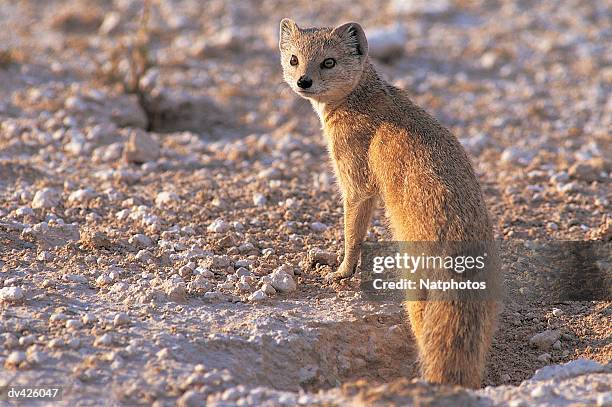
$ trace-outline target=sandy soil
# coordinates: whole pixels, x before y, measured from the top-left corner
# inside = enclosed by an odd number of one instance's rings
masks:
[[[414,100],[436,116],[458,136],[473,160],[500,240],[611,240],[610,131],[612,127],[610,9],[604,2],[417,1],[413,2],[288,2],[156,1],[151,4],[146,30],[140,30],[143,2],[0,1],[0,185],[0,364],[0,384],[62,384],[65,405],[136,404],[222,405],[375,404],[387,397],[395,404],[460,402],[486,405],[519,402],[558,405],[571,401],[605,405],[610,389],[610,367],[584,367],[573,373],[594,375],[576,380],[558,377],[515,387],[546,365],[589,359],[605,364],[612,358],[610,301],[543,303],[508,295],[487,368],[484,391],[432,387],[418,381],[414,345],[399,303],[368,303],[359,289],[359,277],[330,285],[324,278],[342,257],[341,206],[316,113],[282,83],[276,47],[278,21],[288,15],[304,26],[359,21],[367,32],[382,32],[374,61],[386,79],[409,90]],[[387,238],[382,211],[377,213],[367,239],[374,241]],[[516,253],[504,253],[504,270],[510,275],[522,267]],[[533,335],[551,330],[556,339],[543,347],[533,347]],[[568,391],[547,395],[553,383]],[[318,250],[327,264],[310,262]],[[130,83],[133,71],[142,75]]]

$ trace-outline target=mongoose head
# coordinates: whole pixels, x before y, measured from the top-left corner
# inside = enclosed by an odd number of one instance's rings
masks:
[[[279,45],[284,79],[295,92],[302,97],[324,103],[337,102],[342,100],[355,88],[361,77],[368,54],[368,46],[365,34],[361,26],[356,23],[347,23],[335,28],[300,28],[292,20],[285,18],[280,22],[280,36]]]

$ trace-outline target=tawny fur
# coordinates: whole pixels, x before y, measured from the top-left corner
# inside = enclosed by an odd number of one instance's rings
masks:
[[[478,182],[465,152],[455,137],[429,114],[411,102],[406,92],[390,85],[379,77],[367,56],[368,44],[362,28],[356,23],[349,23],[336,28],[317,28],[301,29],[291,20],[285,19],[281,22],[280,39],[281,60],[285,80],[297,94],[310,100],[320,117],[334,168],[343,195],[344,217],[345,256],[333,278],[352,276],[359,258],[360,251],[376,201],[382,201],[395,239],[401,241],[493,241],[492,227]],[[497,305],[492,301],[407,301],[406,306],[418,347],[423,377],[431,382],[455,384],[471,387],[480,386],[497,314]],[[312,87],[300,90],[296,81],[304,76],[312,80]],[[337,64],[328,70],[320,65],[326,58],[333,58]],[[291,56],[297,57],[298,64],[290,65]]]

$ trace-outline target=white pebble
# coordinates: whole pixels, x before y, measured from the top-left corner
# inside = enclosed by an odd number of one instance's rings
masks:
[[[37,260],[40,261],[45,262],[52,261],[54,257],[53,254],[47,251],[41,251],[37,256]]]
[[[96,322],[97,321],[97,317],[92,313],[86,313],[82,318],[82,322],[85,324],[91,324]]]
[[[16,302],[22,300],[24,297],[24,292],[22,288],[18,287],[5,287],[0,290],[0,300],[8,302]]]
[[[276,294],[276,290],[272,285],[268,283],[264,283],[261,288],[261,291],[265,292],[268,295],[272,295]]]
[[[227,232],[230,228],[229,224],[223,220],[219,218],[216,218],[206,229],[210,232],[219,233],[223,233]]]
[[[250,301],[259,301],[263,300],[267,298],[267,294],[263,291],[261,290],[257,290],[250,295],[249,298]]]
[[[311,229],[315,232],[323,232],[327,229],[327,225],[323,223],[319,222],[315,222],[310,225]]]
[[[50,208],[58,205],[60,200],[59,192],[54,189],[50,188],[44,188],[41,190],[37,191],[33,199],[32,204],[32,208]]]
[[[253,201],[254,205],[260,207],[265,206],[266,202],[267,204],[267,200],[266,198],[263,194],[259,193],[255,193],[253,196]]]
[[[110,276],[106,274],[101,274],[96,280],[96,285],[102,287],[100,286],[105,286],[111,283],[113,280]]]
[[[112,344],[113,342],[113,338],[111,334],[110,333],[106,333],[96,338],[94,342],[94,346],[108,346]]]
[[[26,361],[26,356],[25,352],[21,351],[12,351],[7,358],[5,363],[10,366],[18,366],[22,363]]]
[[[65,346],[65,343],[63,339],[59,338],[55,338],[50,341],[49,342],[47,345],[49,348],[53,348],[55,349],[60,348]]]
[[[295,291],[297,288],[292,276],[278,270],[271,274],[271,285],[277,290],[283,292],[288,292]]]
[[[170,204],[179,200],[179,196],[176,193],[165,191],[164,192],[160,192],[156,197],[155,202],[157,207]]]
[[[19,216],[32,216],[34,215],[34,211],[31,208],[27,207],[19,207],[15,212],[16,215]]]
[[[117,313],[113,319],[113,323],[115,327],[126,325],[130,323],[130,319],[128,315],[124,313]]]
[[[81,321],[74,319],[69,319],[71,320],[67,320],[65,325],[67,329],[74,330],[76,330],[82,327],[82,325],[83,325]]]

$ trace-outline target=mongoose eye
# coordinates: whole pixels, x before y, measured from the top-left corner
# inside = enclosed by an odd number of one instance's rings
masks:
[[[290,65],[293,66],[297,66],[298,64],[298,58],[294,55],[292,55],[290,61]]]
[[[321,64],[321,68],[329,69],[333,68],[336,64],[336,63],[335,59],[331,58],[326,58]]]

